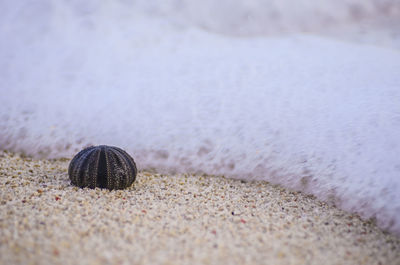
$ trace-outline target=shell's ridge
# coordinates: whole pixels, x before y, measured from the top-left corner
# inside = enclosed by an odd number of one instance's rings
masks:
[[[96,174],[98,165],[97,162],[99,158],[100,153],[98,149],[94,149],[88,152],[90,152],[87,162],[86,160],[87,166],[85,170],[86,176],[84,179],[84,186],[88,186],[92,188],[95,188],[97,184],[97,178]]]
[[[123,150],[119,148],[116,148],[116,150],[120,155],[121,158],[126,161],[127,165],[128,166],[133,169],[133,175],[132,173],[133,181],[136,179],[137,172],[137,169],[135,163],[133,159],[128,153]]]
[[[130,177],[129,175],[127,178],[123,178],[123,172],[128,172],[130,171],[126,171],[125,163],[122,164],[120,159],[118,158],[118,154],[117,152],[113,152],[109,154],[114,167],[114,172],[113,170],[114,176],[115,185],[124,185],[125,181],[123,181],[124,179],[128,180]]]
[[[114,184],[112,180],[112,176],[111,171],[114,171],[113,167],[113,163],[110,162],[110,153],[108,152],[106,152],[104,153],[105,157],[105,164],[107,165],[106,168],[106,173],[105,178],[106,182],[106,186],[112,189],[114,188]]]
[[[129,164],[127,163],[128,159],[125,159],[126,156],[121,155],[117,148],[116,150],[115,148],[114,152],[110,153],[110,154],[112,158],[111,158],[115,167],[115,181],[117,186],[120,185],[127,185],[129,180],[131,177],[131,171],[127,169],[129,168]],[[129,173],[129,177],[125,178],[123,178],[123,172],[127,172]]]
[[[82,155],[77,161],[77,166],[75,170],[76,172],[76,182],[77,182],[79,186],[83,187],[84,186],[89,186],[90,184],[90,179],[87,175],[89,171],[88,166],[89,168],[90,162],[90,156],[92,153],[94,149],[90,149],[85,151]]]
[[[101,188],[109,187],[108,182],[107,184],[108,174],[107,168],[108,168],[107,162],[105,149],[101,148],[100,147],[99,154],[98,165],[98,169],[96,177],[97,178],[98,186]]]
[[[82,155],[91,147],[84,149],[79,152],[71,161],[69,166],[68,173],[70,177],[72,182],[77,184],[78,182],[78,178],[76,178],[78,170],[80,159],[81,161]]]

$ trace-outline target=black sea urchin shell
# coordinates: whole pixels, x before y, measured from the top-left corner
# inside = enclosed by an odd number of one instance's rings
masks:
[[[79,152],[71,161],[69,165],[68,173],[72,184],[81,187],[86,187],[93,188],[97,187],[102,188],[106,188],[110,190],[117,189],[123,189],[130,186],[135,180],[137,172],[136,165],[132,157],[128,153],[121,149],[116,147],[102,145],[89,147]]]

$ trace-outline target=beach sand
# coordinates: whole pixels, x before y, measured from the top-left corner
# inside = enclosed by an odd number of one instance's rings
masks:
[[[362,221],[358,216],[347,213],[317,200],[311,196],[277,187],[267,182],[246,182],[217,176],[175,175],[164,175],[140,171],[134,184],[126,190],[117,191],[81,189],[70,185],[67,171],[69,159],[35,160],[0,151],[0,264],[400,264],[400,239],[379,229],[372,221]]]

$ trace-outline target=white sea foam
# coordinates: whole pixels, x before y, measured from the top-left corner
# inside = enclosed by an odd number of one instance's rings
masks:
[[[204,1],[196,14],[194,0],[178,6],[172,0],[158,6],[151,2],[104,2],[98,6],[95,1],[31,1],[25,3],[0,2],[0,33],[0,148],[20,152],[39,157],[71,157],[83,147],[92,144],[107,144],[119,146],[132,154],[141,169],[154,168],[162,172],[201,172],[248,179],[262,179],[316,195],[320,199],[336,203],[341,208],[361,214],[365,218],[375,217],[380,226],[400,235],[400,52],[393,50],[297,34],[272,37],[257,28],[264,21],[272,22],[273,18],[260,16],[258,23],[242,21],[245,25],[238,32],[229,19],[240,18],[246,1],[238,1],[230,17],[226,18],[219,13],[208,19],[204,10],[211,10],[212,1]],[[330,15],[335,23],[343,22],[354,23],[345,6],[329,0],[327,6],[305,7],[299,11],[297,24],[295,15],[286,15],[284,7],[269,5],[270,9],[283,13],[282,23],[295,32],[303,31],[302,25],[312,25]],[[363,4],[371,17],[375,16],[374,1],[354,1],[345,2]],[[326,11],[307,20],[307,10],[316,11],[319,7]],[[249,9],[257,13],[263,1],[254,1]],[[340,8],[334,13],[328,13],[332,4]],[[262,34],[243,38],[243,32]]]

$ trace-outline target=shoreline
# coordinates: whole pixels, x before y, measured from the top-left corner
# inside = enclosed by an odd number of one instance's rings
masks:
[[[16,154],[0,151],[0,264],[120,264],[230,264],[234,263],[259,264],[269,263],[276,264],[400,264],[400,238],[381,230],[371,221],[363,221],[359,216],[345,212],[318,200],[313,196],[288,190],[264,181],[254,181],[248,182],[215,176],[181,174],[165,175],[139,171],[136,182],[128,189],[116,191],[81,189],[70,185],[67,171],[69,159],[39,160],[22,157]]]

